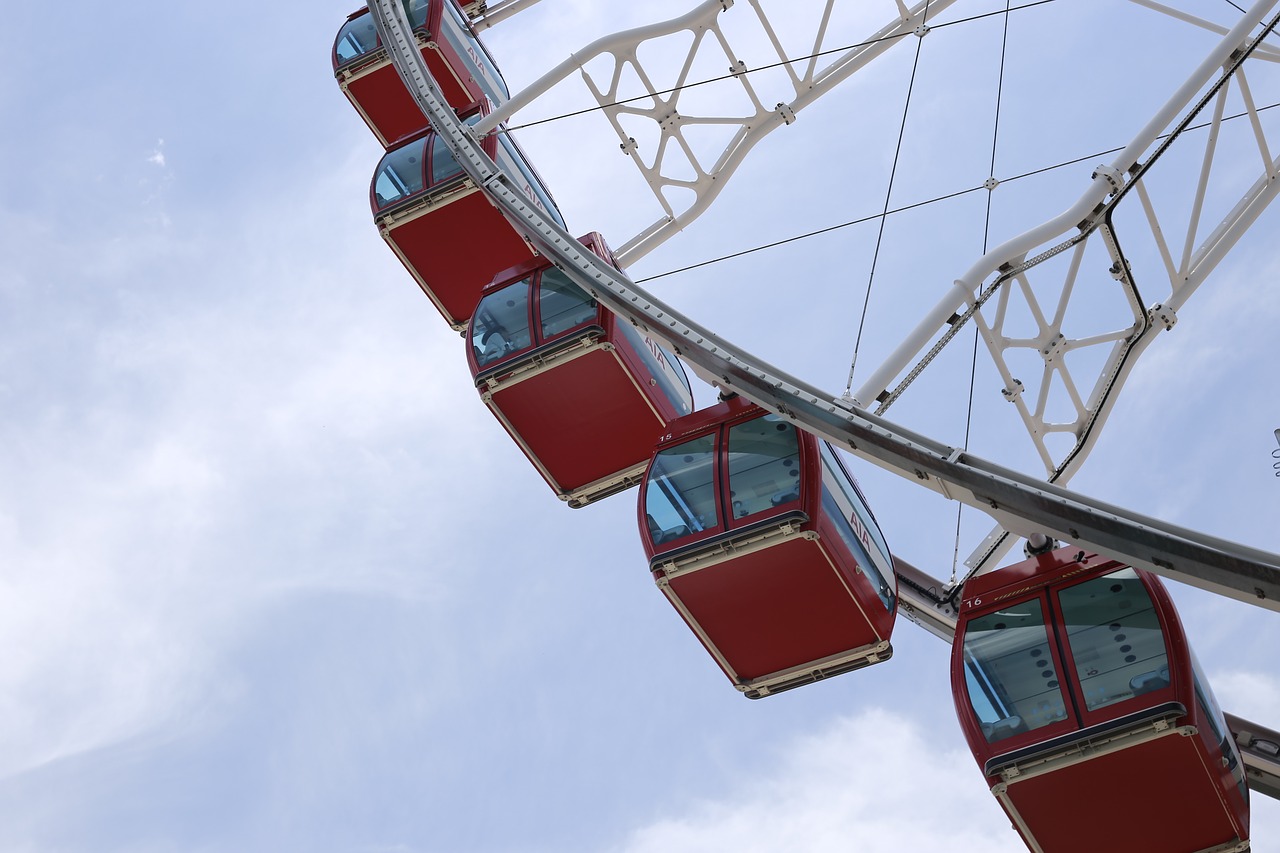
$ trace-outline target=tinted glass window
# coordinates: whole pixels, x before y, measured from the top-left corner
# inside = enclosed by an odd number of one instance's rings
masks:
[[[892,557],[877,524],[868,507],[864,497],[829,444],[823,440],[820,444],[824,473],[824,488],[838,490],[838,494],[833,496],[840,506],[840,516],[854,531],[859,547],[854,553],[869,576],[878,575],[878,582],[873,578],[873,585],[878,585],[882,601],[890,611],[896,599],[896,576],[894,572]]]
[[[485,297],[478,305],[470,326],[471,342],[478,366],[483,367],[530,346],[528,311],[528,300],[530,281],[527,279],[508,286]]]
[[[564,223],[557,208],[522,156],[504,132],[499,135],[500,142],[498,164],[502,166],[519,190],[547,215],[564,228]]]
[[[509,92],[502,77],[487,51],[474,35],[470,25],[463,14],[449,0],[445,0],[444,7],[445,15],[442,19],[441,26],[442,33],[456,53],[472,65],[473,76],[480,84],[485,93],[496,105],[500,105],[509,98]]]
[[[854,556],[866,577],[874,589],[878,597],[887,610],[892,610],[896,599],[896,589],[875,569],[870,557],[842,508],[835,494],[830,488],[824,478],[822,493],[823,510],[836,528],[845,546]]]
[[[1169,670],[1163,635],[1154,606],[1143,584],[1133,569],[1128,568],[1061,590],[1058,596],[1068,640],[1087,708],[1095,710],[1169,685]]]
[[[1065,719],[1067,709],[1049,648],[1041,601],[1031,600],[970,621],[966,629],[963,649],[968,697],[987,741],[993,743]]]
[[[366,13],[349,21],[341,28],[335,42],[335,60],[339,66],[375,49],[378,45],[377,31],[371,15]]]
[[[430,138],[431,142],[432,162],[432,169],[431,184],[434,186],[462,175],[463,171],[450,150],[434,133]]]
[[[1215,748],[1224,767],[1229,769],[1245,802],[1249,800],[1247,781],[1235,741],[1231,736],[1220,708],[1196,657],[1193,651],[1191,657],[1195,691],[1202,714],[1208,719]]]
[[[461,178],[464,173],[450,149],[438,135],[431,133],[428,138],[431,151],[431,183],[432,187]],[[463,120],[466,125],[475,125],[485,116],[480,112],[475,112]]]
[[[671,368],[672,372],[677,378],[690,402],[692,397],[692,390],[686,373],[681,362],[673,353],[664,348],[660,351]],[[685,408],[689,411],[692,411],[691,401]]]
[[[561,270],[553,267],[546,270],[541,274],[540,293],[540,309],[543,339],[548,339],[588,322],[595,320],[597,315],[596,303],[588,294],[569,280]]]
[[[375,175],[374,187],[375,199],[378,209],[382,209],[423,190],[423,162],[425,142],[416,141],[389,152],[383,158]]]
[[[639,355],[645,367],[676,412],[676,417],[692,412],[692,395],[682,368],[673,356],[628,321],[621,318],[615,326],[629,342],[634,351]]]
[[[800,472],[798,442],[794,426],[778,415],[768,414],[753,420],[730,427],[728,439],[729,488],[733,517],[738,519],[797,500],[800,496]]]
[[[645,491],[645,508],[649,534],[654,545],[665,545],[718,525],[714,483],[715,436],[709,435],[660,451],[651,465]]]
[[[408,18],[414,28],[426,27],[426,24],[429,0],[407,0],[404,4]]]

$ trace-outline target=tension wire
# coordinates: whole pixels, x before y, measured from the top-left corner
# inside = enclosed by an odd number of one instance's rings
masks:
[[[879,253],[882,241],[903,140],[920,57],[922,43],[927,33],[927,17],[930,3],[926,3],[917,32],[917,47],[914,58],[908,89],[906,94],[895,152],[890,174],[883,207],[879,220],[878,232],[860,319],[845,392],[846,397],[850,396],[855,369],[866,318]]]
[[[1002,43],[997,89],[989,171],[989,177],[994,179],[999,129],[1003,82],[1007,49],[1010,2],[1006,0],[1003,26]],[[978,345],[978,329],[975,323],[973,337],[965,430],[963,448],[968,451],[971,434]],[[957,508],[952,568],[950,582],[951,586],[956,583],[961,525],[964,504],[960,503]],[[992,201],[995,185],[989,188],[986,206],[982,256],[986,254],[989,244]]]

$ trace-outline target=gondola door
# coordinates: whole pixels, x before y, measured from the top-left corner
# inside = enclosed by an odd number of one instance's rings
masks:
[[[964,728],[995,795],[1033,851],[1119,850],[1232,850],[1247,834],[1247,812],[1231,801],[1233,789],[1218,751],[1207,751],[1200,729],[1210,724],[1197,708],[1189,652],[1173,605],[1159,581],[1120,564],[1096,558],[1064,573],[1036,592],[1008,593],[999,608],[979,610],[963,619],[964,690],[973,713]]]
[[[736,397],[673,425],[676,437],[656,450],[641,493],[640,522],[656,584],[732,682],[749,698],[758,698],[890,659],[893,614],[868,582],[838,534],[823,536],[822,463],[817,440],[784,418]]]

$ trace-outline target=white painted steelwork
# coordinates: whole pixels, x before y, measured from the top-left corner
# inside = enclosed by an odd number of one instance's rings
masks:
[[[488,157],[443,100],[413,43],[410,29],[396,0],[367,0],[409,90],[471,178],[542,253],[604,305],[673,348],[702,378],[789,417],[804,429],[920,485],[987,512],[1006,530],[1027,538],[1045,534],[1103,553],[1135,566],[1274,611],[1280,611],[1280,556],[1189,530],[1084,496],[995,464],[900,427],[859,407],[849,398],[835,395],[787,374],[740,349],[636,286],[628,277],[579,244],[565,229],[547,219]],[[954,631],[954,610],[944,585],[918,570],[898,564],[899,592],[904,614],[943,638]],[[1035,245],[1062,231],[1058,219],[1032,232],[1034,243],[1013,252],[1019,264]],[[1096,179],[1087,197],[1102,205],[1109,190]],[[1167,107],[1149,125],[1167,125],[1178,111]],[[1251,9],[1269,11],[1279,0],[1264,0]],[[994,252],[973,267],[984,275]],[[970,291],[958,285],[953,289],[962,302]],[[1229,55],[1241,40],[1215,52]],[[1005,269],[996,283],[1012,277]]]
[[[538,3],[541,0],[497,0],[491,3],[484,0],[475,0],[471,2],[461,4],[464,12],[471,18],[473,28],[478,32],[493,26]]]
[[[922,0],[909,9],[897,0],[893,20],[851,48],[840,50],[834,59],[822,54],[834,50],[828,26],[836,0],[826,0],[807,58],[797,60],[787,54],[759,0],[744,0],[755,13],[758,30],[774,55],[769,62],[784,70],[791,90],[788,102],[765,105],[753,84],[750,71],[721,26],[719,18],[735,5],[734,0],[706,0],[684,16],[600,38],[557,65],[476,126],[477,135],[488,133],[557,84],[578,71],[619,136],[621,148],[637,165],[665,214],[614,252],[621,266],[629,266],[674,235],[707,210],[752,148],[771,131],[794,122],[799,112],[908,36],[924,34],[925,20],[947,9],[956,0]],[[751,110],[734,114],[697,115],[680,111],[681,99],[690,80],[690,71],[705,53],[714,53],[716,66],[724,69],[725,78],[734,80]],[[642,46],[683,32],[693,35],[672,89],[662,91],[638,56]],[[704,151],[685,131],[713,126],[734,130],[723,149]],[[621,122],[622,117],[654,123],[658,141],[653,151],[643,151]],[[613,62],[606,81],[599,82],[585,69],[593,60],[608,56]],[[631,102],[625,102],[624,81],[635,76],[648,94]],[[677,211],[672,196],[681,193],[692,196],[692,202]],[[736,99],[727,97],[719,103],[726,104]]]
[[[1280,192],[1280,159],[1268,141],[1245,73],[1248,59],[1275,61],[1280,54],[1260,41],[1276,22],[1258,32],[1258,22],[1274,12],[1275,0],[1255,3],[1139,133],[1110,163],[1096,166],[1086,193],[1061,215],[991,250],[955,282],[908,336],[852,396],[859,405],[878,404],[877,415],[886,411],[970,318],[976,324],[1002,379],[1001,395],[1014,405],[1052,483],[1066,484],[1091,451],[1137,359],[1160,333],[1174,328],[1179,310]],[[1196,136],[1205,149],[1193,185],[1194,203],[1179,228],[1172,212],[1158,208],[1148,187],[1154,173],[1166,182],[1183,176],[1157,172],[1157,160],[1172,143],[1192,144],[1186,128],[1209,110],[1208,129]],[[1219,150],[1227,98],[1237,91],[1255,141],[1257,178],[1229,209],[1209,211],[1210,176],[1235,174],[1245,164]],[[1128,311],[1112,318],[1110,330],[1072,328],[1069,313],[1083,279],[1116,280]],[[1136,275],[1121,245],[1121,232],[1127,243],[1146,241],[1163,263],[1162,276],[1143,270],[1143,291],[1163,294],[1153,302],[1143,302]],[[998,527],[965,562],[974,571],[992,570],[1014,542]],[[1103,352],[1098,369],[1075,369],[1067,364],[1068,353]],[[1014,368],[1013,359],[1032,351],[1042,364],[1035,376]],[[1019,335],[1010,330],[1010,316],[1033,317],[1036,333]],[[1170,234],[1182,234],[1181,244],[1170,245]],[[1165,12],[1167,7],[1134,0]],[[1119,223],[1117,213],[1134,213]]]
[[[1155,0],[1130,0],[1131,3],[1144,7],[1168,16],[1174,19],[1194,26],[1220,36],[1225,36],[1230,30],[1226,27]],[[1255,58],[1262,59],[1273,62],[1280,62],[1280,49],[1268,44],[1260,44],[1255,51]]]
[[[1280,556],[1198,533],[1070,492],[894,425],[844,399],[789,375],[738,348],[639,288],[624,274],[582,247],[566,230],[543,215],[485,153],[444,102],[412,44],[411,33],[394,0],[368,0],[410,90],[460,164],[507,217],[546,256],[607,307],[667,343],[704,379],[790,417],[805,429],[925,487],[983,510],[1009,531],[1024,538],[1043,533],[1192,584],[1280,612]],[[1257,5],[1270,7],[1280,0],[1265,0]]]

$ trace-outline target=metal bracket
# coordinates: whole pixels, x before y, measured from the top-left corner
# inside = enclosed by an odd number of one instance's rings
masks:
[[[1178,319],[1175,311],[1169,306],[1162,304],[1155,304],[1149,311],[1149,316],[1153,323],[1163,326],[1165,331],[1171,330],[1176,324]]]
[[[1125,184],[1124,173],[1122,170],[1113,165],[1103,164],[1097,166],[1091,176],[1091,179],[1103,178],[1111,186],[1110,195],[1114,195],[1122,190]]]

